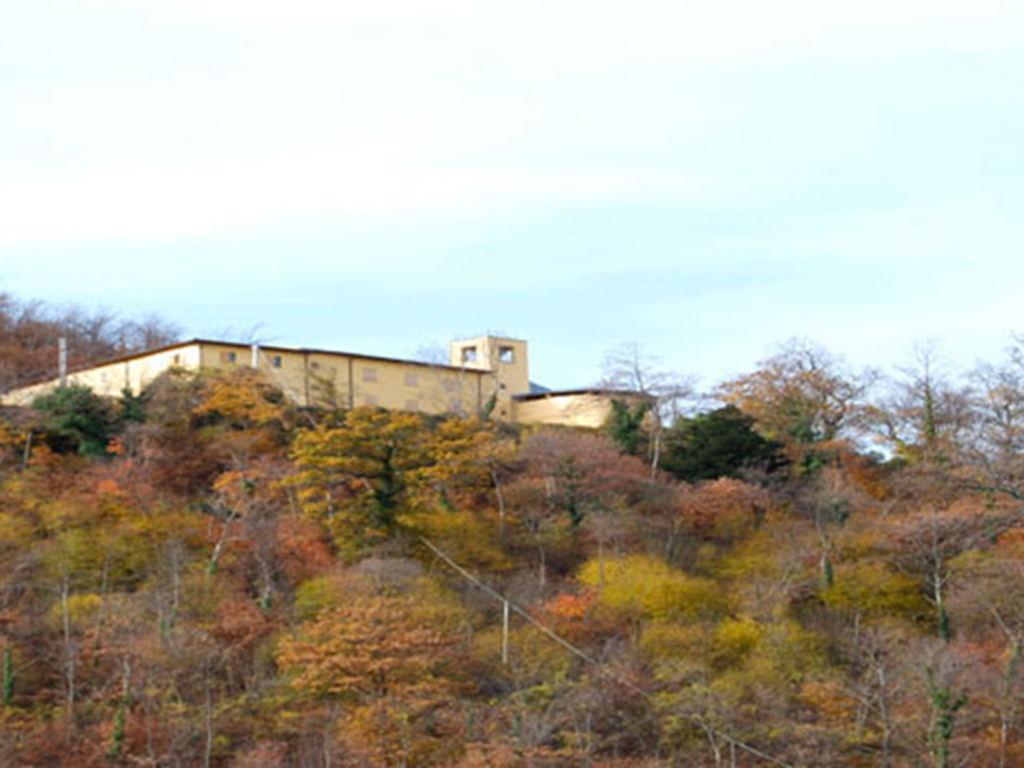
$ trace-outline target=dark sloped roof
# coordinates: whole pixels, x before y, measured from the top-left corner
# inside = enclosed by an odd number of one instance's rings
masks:
[[[524,394],[514,395],[513,399],[519,401],[525,401],[545,399],[552,399],[560,397],[586,395],[593,395],[611,397],[636,398],[645,398],[649,396],[634,391],[599,388],[583,388],[567,390],[548,390],[540,392],[532,392]]]

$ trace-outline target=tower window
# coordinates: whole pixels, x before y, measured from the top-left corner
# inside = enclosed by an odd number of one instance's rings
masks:
[[[477,348],[474,346],[468,346],[461,349],[462,364],[477,362],[478,357]]]
[[[499,361],[502,363],[515,363],[515,355],[514,348],[510,346],[501,346],[499,349]]]

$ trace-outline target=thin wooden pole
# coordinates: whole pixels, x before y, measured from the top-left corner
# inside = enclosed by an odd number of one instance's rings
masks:
[[[509,637],[510,615],[510,606],[508,600],[503,600],[503,622],[502,645],[502,665],[508,667]]]
[[[427,548],[464,578],[486,593],[503,603],[505,614],[513,611],[556,643],[593,667],[599,673],[617,682],[653,703],[654,697],[635,684],[607,669],[594,658],[561,637],[518,605],[512,603],[504,596],[459,565],[442,550],[421,535],[420,540]],[[790,765],[750,745],[723,732],[719,732],[720,736],[731,745],[781,768],[792,768]]]

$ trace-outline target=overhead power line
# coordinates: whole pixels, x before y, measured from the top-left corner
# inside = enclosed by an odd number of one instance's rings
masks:
[[[442,550],[423,536],[419,536],[420,540],[429,550],[466,580],[501,603],[506,617],[510,611],[520,616],[557,644],[592,667],[599,673],[652,703],[656,703],[655,697],[631,681],[608,669],[592,656],[559,635],[549,627],[462,567]],[[781,768],[793,768],[789,764],[762,751],[718,729],[717,733],[722,739],[736,748]],[[507,649],[507,636],[508,626],[506,618],[504,628],[503,649]],[[691,720],[699,721],[698,716],[690,715]]]

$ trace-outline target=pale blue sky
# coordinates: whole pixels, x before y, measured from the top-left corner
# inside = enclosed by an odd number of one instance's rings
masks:
[[[908,358],[913,342],[935,337],[960,364],[998,355],[1013,330],[1024,330],[1020,309],[1024,270],[1024,3],[995,0],[832,3],[807,0],[698,2],[525,0],[508,5],[463,0],[346,2],[314,0],[0,0],[0,288],[18,295],[165,315],[196,336],[260,325],[266,341],[408,356],[422,345],[492,329],[530,340],[533,379],[561,388],[596,381],[604,351],[622,341],[639,340],[674,369],[700,375],[705,384],[748,369],[790,336],[814,338],[857,364],[886,366]]]

